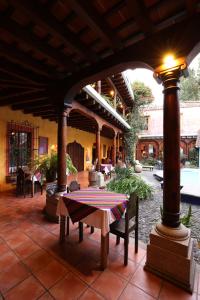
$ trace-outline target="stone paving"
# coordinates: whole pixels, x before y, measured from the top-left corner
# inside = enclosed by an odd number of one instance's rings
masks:
[[[139,239],[145,243],[148,243],[149,238],[149,234],[153,225],[155,225],[160,219],[160,206],[162,206],[163,198],[163,192],[158,181],[154,177],[152,171],[142,171],[141,177],[146,181],[154,187],[154,193],[152,199],[141,200],[139,206]],[[194,255],[196,260],[200,265],[200,250],[197,245],[200,245],[200,205],[192,205],[192,209],[191,228],[190,226],[192,236],[195,240],[195,248]],[[189,203],[181,203],[181,210],[182,214],[187,214],[189,206]]]

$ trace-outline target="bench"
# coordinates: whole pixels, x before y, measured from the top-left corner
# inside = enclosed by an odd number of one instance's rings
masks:
[[[153,171],[154,167],[155,166],[146,165],[142,165],[143,170],[148,170]]]

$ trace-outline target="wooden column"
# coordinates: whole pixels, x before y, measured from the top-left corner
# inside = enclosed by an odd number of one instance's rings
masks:
[[[113,156],[112,161],[113,159],[113,165],[116,165],[116,132],[113,139]]]
[[[97,165],[97,171],[100,171],[101,158],[100,155],[100,129],[99,126],[96,132],[96,155],[98,160]]]
[[[100,95],[101,93],[101,80],[97,81],[97,91]]]
[[[162,79],[164,88],[164,108],[163,137],[164,159],[164,174],[163,197],[163,209],[162,224],[170,227],[175,228],[180,225],[180,113],[178,95],[178,90],[177,83],[179,79],[180,74],[179,70],[175,71],[167,72],[164,74]]]
[[[120,143],[120,134],[118,132],[117,137],[117,151],[119,151]]]
[[[58,114],[58,135],[57,133],[58,139],[58,143],[57,141],[58,147],[58,171],[57,169],[58,177],[58,192],[62,192],[66,190],[67,179],[66,172],[66,147],[67,127],[67,108],[68,107],[64,106],[60,108]]]

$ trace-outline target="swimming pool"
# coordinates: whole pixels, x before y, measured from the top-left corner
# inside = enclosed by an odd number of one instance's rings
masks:
[[[181,171],[180,181],[180,185],[184,187],[181,190],[181,200],[185,202],[188,202],[196,204],[200,204],[200,169],[184,168],[182,168]],[[158,180],[162,181],[163,179],[163,172],[161,169],[153,174]]]

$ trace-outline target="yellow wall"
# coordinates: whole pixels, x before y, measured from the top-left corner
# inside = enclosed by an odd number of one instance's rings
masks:
[[[12,111],[9,107],[4,107],[0,109],[0,191],[5,190],[11,187],[11,185],[6,184],[5,180],[6,172],[6,144],[7,126],[7,122],[10,122],[12,120],[16,122],[17,121],[21,122],[26,120],[34,126],[39,126],[39,136],[48,137],[49,147],[49,153],[52,145],[57,145],[57,125],[55,122],[51,122],[43,119],[39,117],[35,117],[30,114],[25,114],[20,111]],[[92,160],[92,145],[96,142],[96,138],[95,134],[90,133],[69,127],[68,126],[67,139],[67,144],[75,141],[81,144],[84,149],[84,168],[86,169],[91,166]],[[108,139],[101,136],[101,157],[103,157],[103,144],[106,145],[106,152],[108,148],[113,143],[112,139]],[[86,163],[86,150],[90,160]]]
[[[80,143],[84,149],[84,169],[87,169],[91,167],[92,161],[92,149],[93,145],[96,141],[96,135],[88,132],[82,131],[81,130],[70,127],[68,127],[67,138],[67,143],[71,143],[75,141],[78,143]],[[106,145],[106,151],[107,153],[108,146],[112,146],[113,145],[113,141],[114,140],[103,137],[101,137],[100,140],[101,141],[100,148],[100,157],[103,158],[103,145]],[[86,161],[86,150],[87,152],[89,157],[89,161]]]

